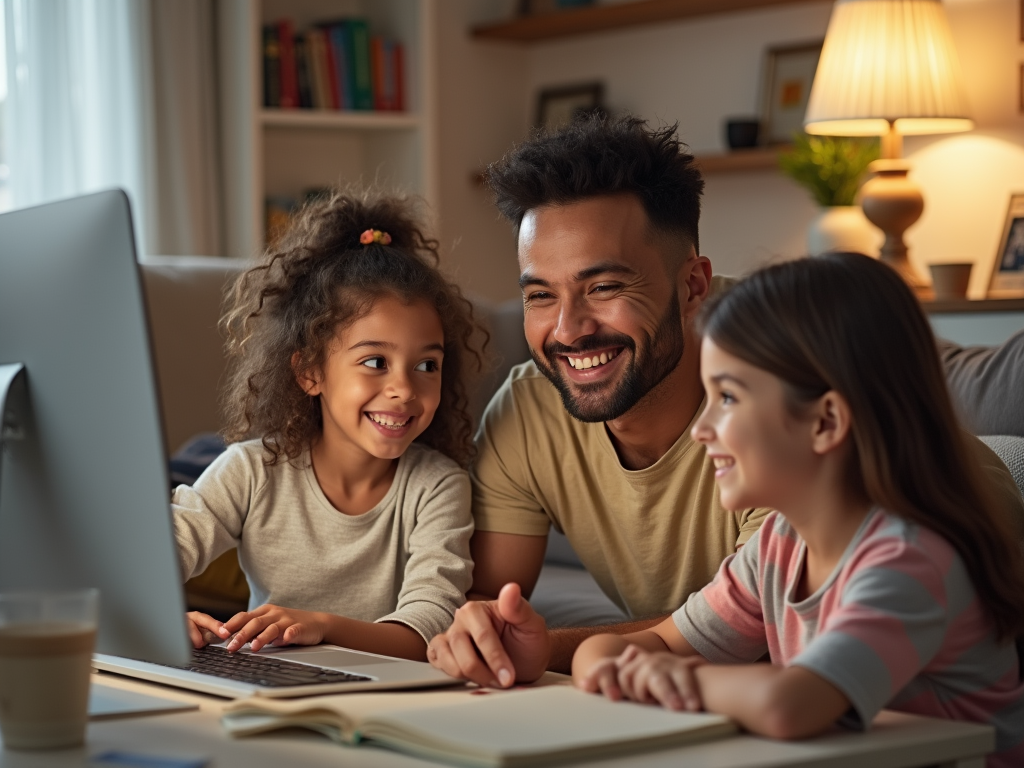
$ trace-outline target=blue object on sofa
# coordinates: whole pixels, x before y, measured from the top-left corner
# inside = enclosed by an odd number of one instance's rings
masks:
[[[179,485],[192,485],[209,465],[226,449],[226,445],[220,435],[213,433],[202,433],[190,439],[172,455],[169,461],[170,486],[172,490]]]

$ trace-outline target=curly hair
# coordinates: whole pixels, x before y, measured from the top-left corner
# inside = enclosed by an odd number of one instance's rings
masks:
[[[565,205],[595,196],[626,192],[636,194],[654,228],[680,235],[699,253],[698,228],[704,181],[692,155],[676,136],[678,124],[650,130],[644,120],[631,116],[615,119],[596,114],[577,119],[563,129],[553,132],[541,132],[515,147],[500,160],[488,167],[486,177],[500,212],[518,230],[526,211],[546,205]]]
[[[433,420],[416,440],[437,450],[466,467],[472,457],[472,419],[468,411],[468,374],[482,371],[482,348],[487,336],[474,318],[472,305],[439,270],[438,242],[426,236],[415,214],[416,202],[411,198],[366,192],[353,195],[339,190],[306,204],[276,244],[267,250],[260,263],[240,275],[229,294],[227,311],[220,323],[227,338],[229,373],[223,404],[226,419],[225,438],[230,442],[260,437],[268,453],[268,465],[299,457],[323,430],[319,398],[306,394],[297,382],[295,371],[322,371],[337,332],[369,312],[377,299],[392,295],[405,302],[424,300],[436,309],[444,334],[441,399]],[[389,233],[391,244],[360,245],[360,235],[369,228]]]

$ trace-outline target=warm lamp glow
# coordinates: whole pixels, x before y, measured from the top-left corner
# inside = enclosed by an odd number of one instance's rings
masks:
[[[872,136],[883,136],[891,129],[889,120],[869,119],[852,119],[822,120],[805,126],[805,132],[809,134],[859,137]],[[972,130],[974,126],[972,120],[964,118],[901,118],[893,121],[892,128],[902,135],[913,135],[962,132]]]
[[[881,159],[869,166],[874,175],[863,184],[858,197],[866,217],[886,234],[879,256],[902,275],[909,285],[923,293],[926,287],[908,260],[903,233],[920,218],[925,200],[917,184],[908,177],[909,166],[902,161],[902,135],[968,131],[972,127],[950,29],[940,0],[837,0],[833,9],[809,99],[804,125],[806,133],[845,136],[881,136]]]
[[[852,136],[885,135],[892,127],[901,134],[943,133],[969,130],[974,126],[970,118],[950,29],[940,0],[838,0],[833,10],[808,103],[804,126],[807,133]]]

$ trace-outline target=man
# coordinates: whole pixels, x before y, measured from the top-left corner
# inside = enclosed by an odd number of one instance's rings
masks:
[[[478,439],[479,455],[474,470],[474,598],[494,598],[505,583],[516,583],[528,596],[540,572],[550,523],[562,530],[604,591],[636,620],[614,630],[632,632],[663,617],[711,579],[722,559],[753,534],[766,511],[727,512],[719,505],[713,467],[688,432],[704,398],[698,370],[699,343],[692,322],[711,288],[711,262],[698,255],[698,222],[703,180],[690,155],[683,152],[672,128],[650,132],[638,118],[618,121],[584,120],[557,134],[535,139],[517,148],[489,174],[499,208],[517,230],[527,339],[535,362],[515,368],[487,409]],[[451,631],[431,645],[430,659],[444,670],[484,684],[534,678],[546,668],[549,641],[553,668],[567,670],[574,647],[597,628],[548,631],[513,585],[498,603],[473,602],[459,612]]]
[[[524,329],[534,362],[515,367],[488,407],[477,438],[479,453],[472,473],[476,530],[471,546],[475,562],[473,599],[458,611],[451,629],[430,642],[427,657],[437,668],[484,685],[505,686],[538,678],[546,668],[568,672],[574,650],[587,636],[600,632],[628,633],[654,625],[712,579],[722,560],[752,536],[769,510],[723,510],[714,484],[715,467],[688,432],[703,403],[695,318],[712,289],[711,262],[698,254],[698,222],[703,181],[691,155],[684,153],[673,128],[651,131],[636,117],[611,122],[597,118],[579,121],[559,133],[535,138],[516,148],[488,174],[500,210],[516,229],[525,313]],[[615,626],[550,630],[526,600],[538,578],[551,524],[562,530],[603,591],[635,620]],[[1008,492],[1021,499],[1004,467],[992,454]]]

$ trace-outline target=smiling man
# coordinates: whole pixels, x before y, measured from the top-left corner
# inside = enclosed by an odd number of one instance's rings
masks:
[[[718,500],[712,463],[688,434],[704,398],[699,375],[699,340],[693,329],[694,318],[712,288],[711,262],[698,254],[698,225],[703,178],[671,128],[650,131],[640,119],[590,119],[522,144],[488,172],[499,208],[516,230],[525,312],[525,332],[534,362],[516,366],[488,406],[478,437],[479,453],[474,470],[474,600],[459,610],[452,628],[432,641],[427,657],[446,672],[484,684],[508,685],[537,678],[546,668],[568,671],[575,646],[594,632],[629,632],[650,626],[711,580],[722,560],[755,533],[768,510],[725,511]],[[563,532],[605,593],[635,620],[615,627],[548,630],[526,600],[539,576],[551,524]]]
[[[707,258],[699,256],[698,227],[703,178],[671,128],[651,131],[637,118],[610,121],[594,118],[521,144],[488,172],[498,207],[517,233],[527,341],[534,361],[514,368],[487,408],[477,438],[478,456],[472,472],[475,523],[473,599],[457,611],[451,629],[430,641],[427,659],[450,674],[490,686],[533,681],[547,669],[569,672],[573,651],[588,636],[599,633],[624,634],[651,627],[711,580],[722,561],[755,535],[769,509],[725,510],[715,485],[715,463],[689,434],[704,405],[695,317],[709,294],[722,288]],[[615,626],[549,630],[527,600],[538,578],[551,525],[562,531],[604,592],[634,619]],[[1020,536],[1024,525],[1024,501],[1003,462],[981,442],[972,440],[991,488]]]

